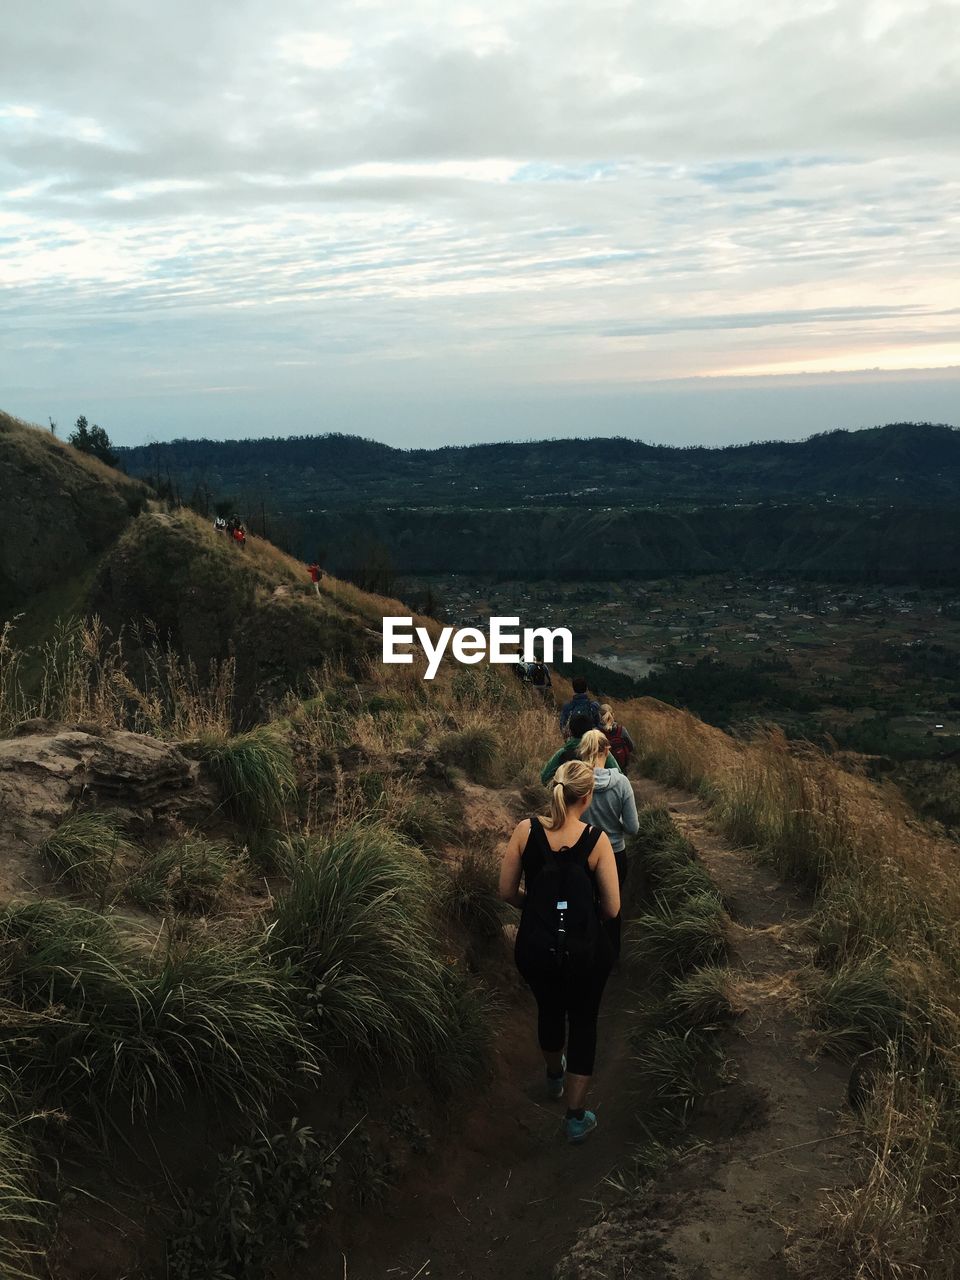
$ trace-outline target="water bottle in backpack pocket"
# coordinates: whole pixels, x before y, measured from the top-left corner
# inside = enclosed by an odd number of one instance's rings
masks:
[[[538,833],[544,858],[543,866],[528,886],[516,943],[517,966],[524,976],[576,978],[587,975],[609,960],[609,942],[601,924],[594,880],[588,868],[588,860],[602,833],[591,826],[574,847],[556,851],[551,848],[541,828]]]

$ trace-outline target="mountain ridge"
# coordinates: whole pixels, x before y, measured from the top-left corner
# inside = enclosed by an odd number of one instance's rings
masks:
[[[945,423],[893,423],[878,427],[818,433],[802,441],[764,441],[715,447],[655,445],[621,436],[443,446],[436,449],[403,449],[343,433],[221,441],[182,439],[117,450],[130,474],[168,480],[186,491],[203,484],[219,492],[244,491],[266,496],[283,511],[301,506],[332,510],[353,504],[423,506],[459,502],[468,497],[481,507],[528,501],[539,493],[556,505],[642,504],[664,506],[723,501],[758,501],[775,497],[842,497],[857,501],[894,498],[929,505],[946,505],[960,498],[960,430]]]

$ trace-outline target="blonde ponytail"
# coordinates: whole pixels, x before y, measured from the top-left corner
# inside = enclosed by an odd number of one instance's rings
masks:
[[[605,760],[610,748],[609,741],[602,732],[596,729],[591,729],[581,737],[578,749],[579,758],[592,766],[597,759]]]
[[[604,731],[608,732],[614,727],[615,721],[612,705],[604,703],[600,705],[601,727]]]
[[[561,765],[555,775],[551,790],[550,807],[550,814],[541,820],[548,830],[557,830],[566,823],[568,806],[583,800],[592,791],[594,784],[593,767],[582,761],[573,760]]]

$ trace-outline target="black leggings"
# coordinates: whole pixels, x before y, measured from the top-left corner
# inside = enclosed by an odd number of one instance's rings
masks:
[[[533,991],[538,1007],[538,1036],[541,1050],[548,1053],[562,1052],[566,1044],[567,1071],[577,1075],[588,1076],[593,1074],[597,1037],[597,1021],[604,988],[609,972],[605,967],[584,978],[573,981],[555,977],[523,975]]]

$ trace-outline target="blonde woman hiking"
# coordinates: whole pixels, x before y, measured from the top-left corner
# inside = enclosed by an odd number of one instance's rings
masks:
[[[579,757],[594,769],[594,795],[583,820],[603,830],[609,838],[615,855],[621,892],[627,876],[626,836],[636,834],[640,829],[635,795],[631,783],[620,770],[608,768],[609,757],[612,753],[611,744],[605,734],[598,730],[590,730],[581,737],[578,752]]]
[[[500,897],[522,911],[514,955],[521,975],[531,988],[538,1006],[538,1041],[545,1060],[549,1097],[566,1100],[565,1134],[569,1142],[581,1142],[597,1125],[596,1115],[585,1106],[595,1060],[598,1017],[603,991],[615,956],[605,922],[619,916],[620,896],[616,863],[610,840],[601,830],[582,821],[594,790],[594,768],[581,761],[568,761],[558,769],[551,788],[550,816],[525,819],[518,824],[510,838],[501,866]]]
[[[590,730],[582,736],[578,751],[581,759],[594,769],[594,790],[590,805],[584,814],[584,821],[603,830],[609,839],[614,853],[621,897],[628,872],[628,859],[626,849],[626,835],[636,835],[639,830],[639,820],[633,787],[623,772],[607,767],[611,745],[604,733],[597,730]],[[607,921],[606,925],[616,957],[619,958],[621,947],[622,918],[619,913],[616,918]]]
[[[610,751],[621,770],[625,772],[632,754],[635,749],[635,745],[629,733],[623,724],[616,722],[613,709],[609,704],[603,703],[600,707],[600,727],[607,738],[610,745]]]

